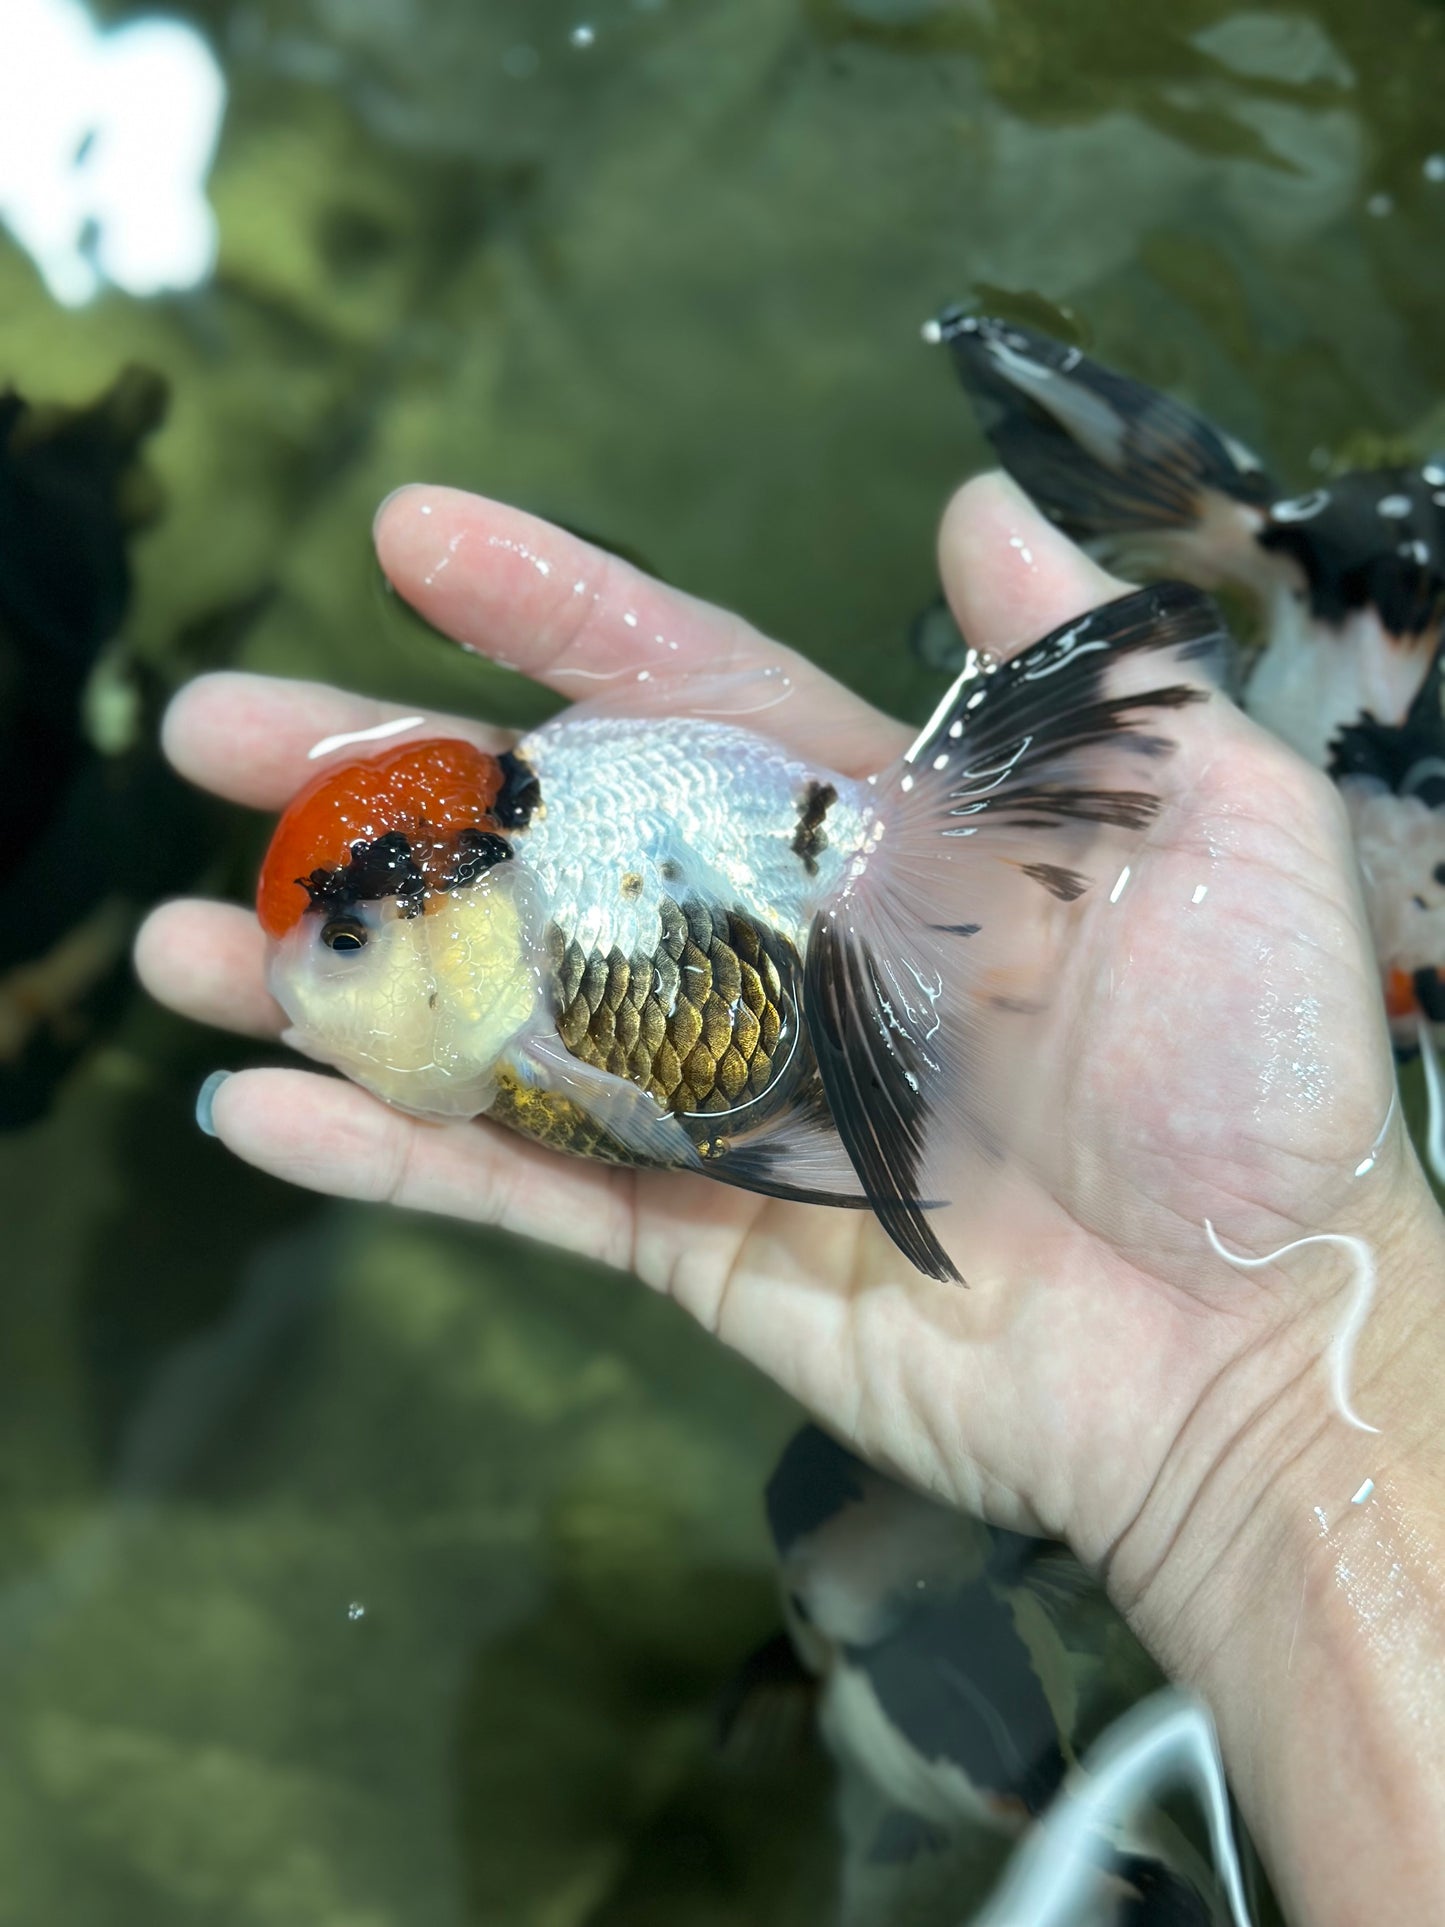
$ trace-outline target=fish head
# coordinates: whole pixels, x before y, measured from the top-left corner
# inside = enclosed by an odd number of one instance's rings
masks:
[[[514,861],[504,799],[508,777],[501,760],[458,740],[436,738],[330,767],[297,795],[279,821],[261,872],[256,910],[269,941],[268,986],[291,1021],[290,1041],[397,1106],[430,1117],[471,1117],[489,1107],[499,1059],[543,1009],[543,927],[526,867]]]

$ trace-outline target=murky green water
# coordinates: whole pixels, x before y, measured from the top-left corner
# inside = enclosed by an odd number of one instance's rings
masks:
[[[196,0],[231,91],[210,191],[221,229],[218,273],[193,295],[58,309],[25,256],[0,235],[0,377],[36,400],[88,401],[131,359],[165,373],[174,404],[149,453],[168,507],[135,548],[137,576],[113,680],[149,691],[218,660],[522,720],[540,700],[422,633],[382,591],[366,541],[377,498],[406,478],[475,486],[639,551],[668,579],[741,609],[901,714],[922,714],[938,688],[902,647],[909,617],[931,597],[931,534],[948,488],[985,458],[963,399],[917,329],[946,299],[1039,296],[1066,310],[1098,356],[1203,405],[1296,480],[1381,438],[1445,444],[1445,188],[1424,165],[1444,139],[1445,11],[1422,0],[1241,11],[1210,0],[415,0]],[[795,1415],[782,1398],[640,1289],[507,1240],[302,1197],[238,1167],[191,1122],[199,1078],[257,1053],[178,1025],[126,991],[75,1019],[80,1055],[38,1120],[0,1139],[0,1473],[0,1922],[26,1927],[452,1927],[824,1922],[832,1861],[821,1768],[778,1783],[722,1772],[708,1749],[717,1689],[774,1618],[758,1492]],[[143,821],[170,887],[247,892],[261,826],[173,801]],[[86,905],[84,865],[51,880]]]

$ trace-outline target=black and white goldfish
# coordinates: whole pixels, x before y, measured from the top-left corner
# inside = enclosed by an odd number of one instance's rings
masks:
[[[1158,1795],[1178,1777],[1173,1763],[1089,1791],[1087,1805],[1056,1824],[1083,1789],[1078,1758],[1131,1707],[1154,1706],[1160,1718],[1146,1724],[1145,1752],[1180,1709],[1156,1701],[1163,1680],[1092,1579],[1064,1546],[985,1525],[888,1478],[814,1426],[792,1438],[768,1481],[766,1504],[786,1631],[747,1662],[724,1707],[724,1742],[734,1755],[775,1742],[807,1690],[823,1742],[839,1768],[847,1919],[931,1918],[920,1902],[950,1864],[973,1869],[979,1831],[1035,1842],[1030,1856],[1047,1858],[1057,1909],[986,1907],[987,1917],[1006,1923],[1050,1919],[1100,1927],[1204,1927],[1232,1917],[1228,1897],[1241,1887],[1233,1842],[1220,1840],[1220,1875],[1157,1808]],[[1221,1774],[1204,1802],[1228,1809]]]
[[[967,1149],[1007,1149],[1029,1090],[1030,1026],[1084,916],[1103,901],[1159,815],[1174,714],[1208,698],[1225,639],[1217,609],[1193,588],[1168,584],[1127,595],[1066,625],[1004,664],[973,657],[913,746],[889,771],[861,781],[821,767],[729,719],[628,716],[591,705],[569,711],[496,758],[454,741],[409,742],[326,768],[283,815],[264,866],[257,909],[272,943],[269,980],[302,1048],[412,1113],[441,1119],[486,1115],[556,1148],[621,1163],[691,1169],[766,1195],[871,1209],[914,1266],[937,1279],[960,1275],[928,1215],[957,1198]]]
[[[950,309],[924,332],[945,343],[1001,463],[1046,515],[1074,538],[1129,572],[1164,572],[1209,588],[1233,585],[1255,597],[1263,617],[1263,645],[1248,671],[1241,698],[1245,711],[1338,781],[1351,820],[1396,1045],[1412,1050],[1423,1022],[1445,1021],[1445,739],[1440,647],[1445,616],[1445,460],[1348,473],[1299,495],[1286,495],[1251,450],[1172,398],[1108,369],[1074,348],[1026,327]]]

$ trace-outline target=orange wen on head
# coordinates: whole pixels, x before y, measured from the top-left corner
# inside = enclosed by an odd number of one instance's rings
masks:
[[[331,870],[347,861],[352,845],[399,831],[415,845],[444,845],[467,828],[496,829],[490,813],[504,782],[498,759],[459,739],[428,739],[395,747],[376,756],[324,769],[292,799],[277,825],[262,868],[255,905],[266,935],[279,940],[297,923],[309,903],[305,882],[314,870]]]

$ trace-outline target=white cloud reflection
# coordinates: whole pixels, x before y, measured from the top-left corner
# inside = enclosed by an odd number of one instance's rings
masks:
[[[204,191],[225,104],[225,82],[214,56],[199,34],[181,22],[146,17],[104,32],[78,0],[0,0],[0,222],[31,256],[55,299],[68,306],[82,305],[108,283],[139,297],[192,286],[209,274],[216,253],[216,228]]]

